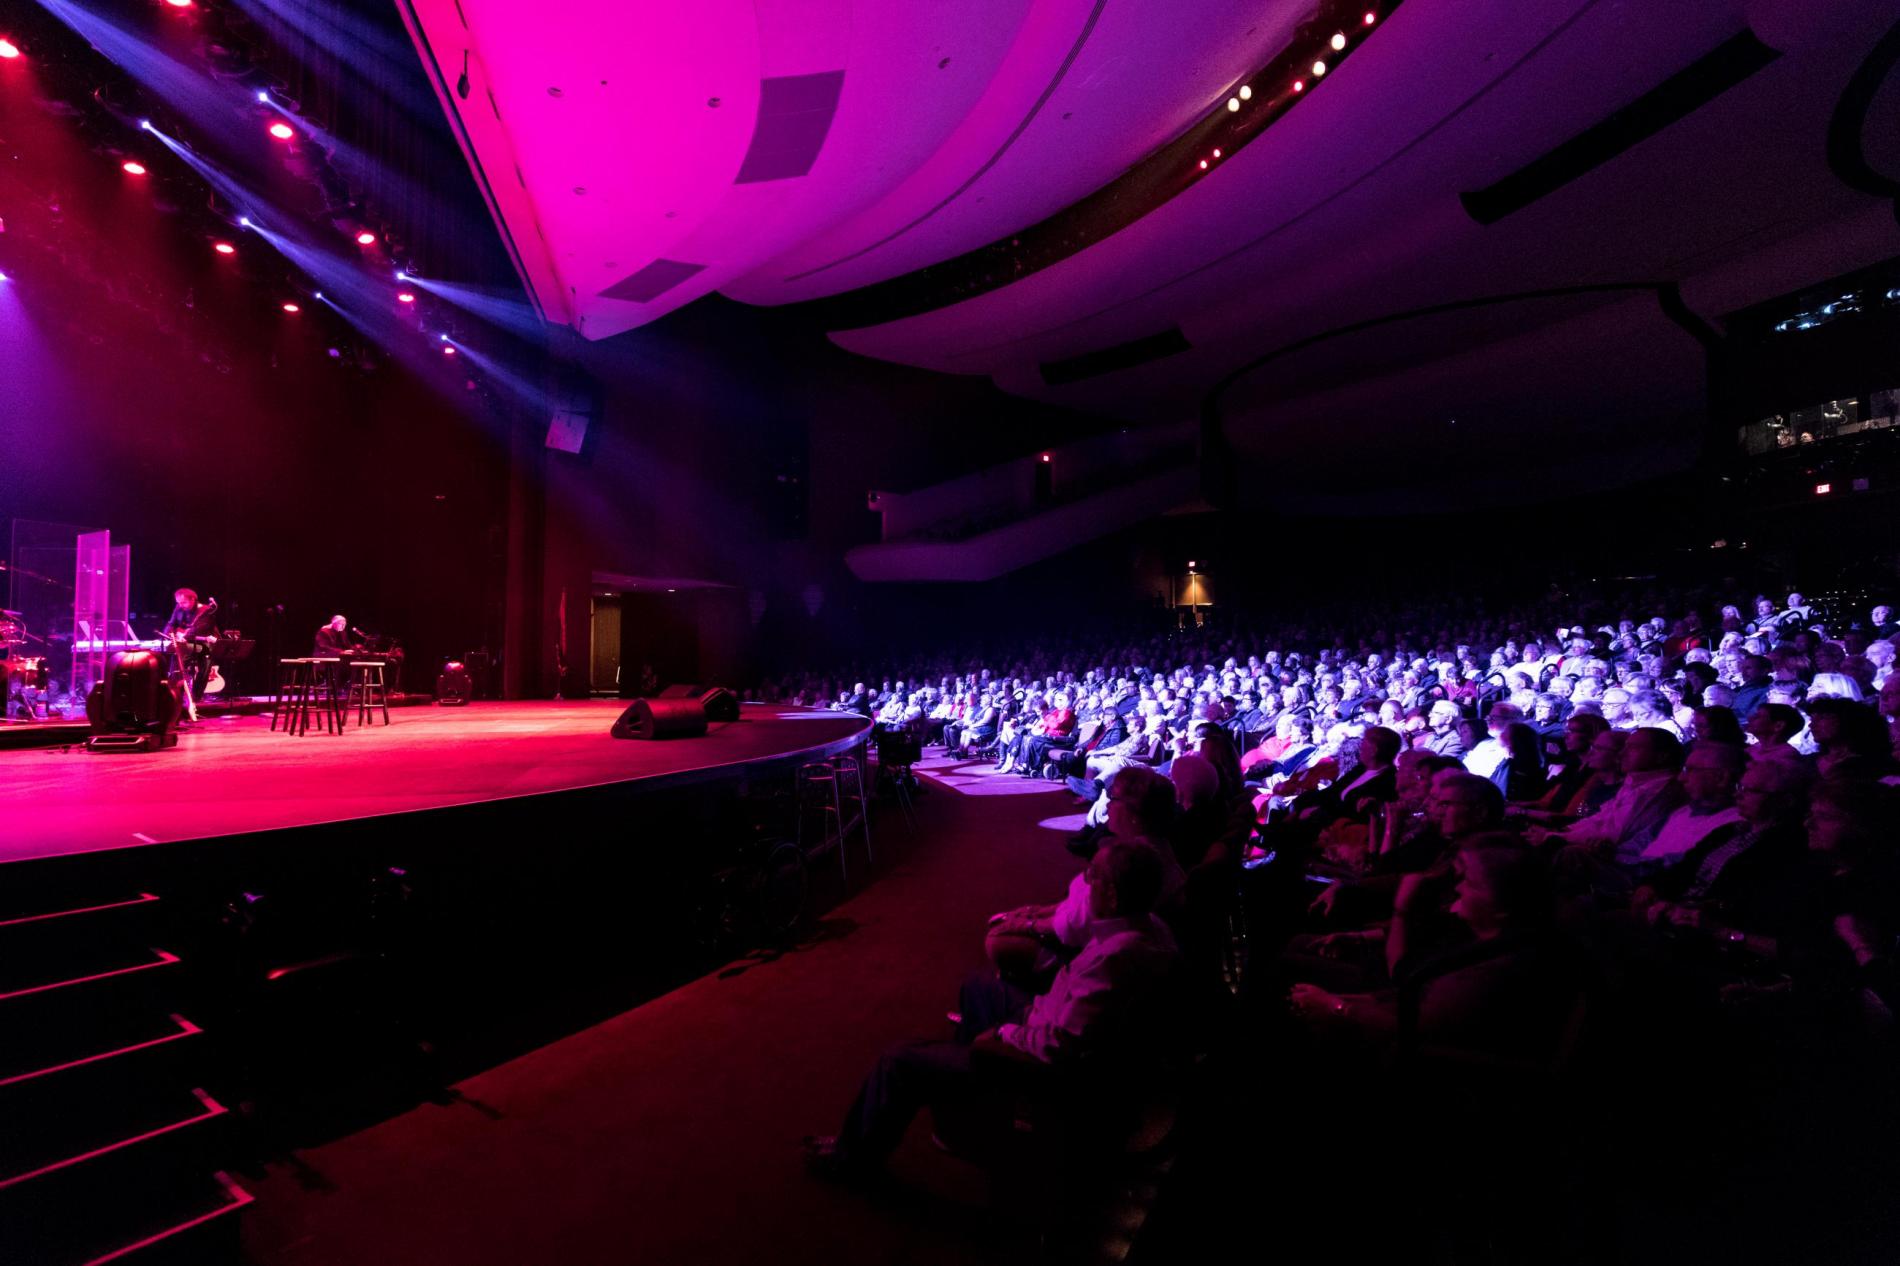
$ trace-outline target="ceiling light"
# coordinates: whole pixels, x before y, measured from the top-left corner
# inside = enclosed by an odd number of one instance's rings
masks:
[[[291,139],[295,134],[293,129],[287,124],[281,121],[271,124],[268,130],[271,136],[281,141]]]
[[[1212,152],[1212,156],[1214,159],[1218,159],[1222,157],[1222,150],[1216,147]]]
[[[401,292],[396,297],[399,302],[405,304],[412,304],[415,300],[415,294],[408,292]]]
[[[171,7],[183,9],[192,6],[193,0],[166,0],[166,3]]]
[[[1229,112],[1237,112],[1240,108],[1240,100],[1236,97],[1231,97],[1227,100],[1226,107]]]
[[[1199,168],[1202,170],[1206,170],[1210,164],[1204,159],[1199,161]]]
[[[1376,22],[1376,14],[1369,10],[1364,16],[1364,23],[1369,26]]]
[[[442,349],[444,355],[451,356],[456,355],[457,349],[451,345],[445,345]]]
[[[300,305],[294,302],[286,302],[281,305],[284,312],[291,314],[298,314],[301,310]]]
[[[131,175],[140,176],[147,174],[147,167],[135,160],[127,160],[122,165],[122,170]]]
[[[1238,91],[1238,96],[1243,101],[1251,100],[1252,92],[1250,86],[1243,85]]]
[[[1346,47],[1347,39],[1343,32],[1334,35],[1331,39],[1331,47],[1336,51],[1341,51]]]
[[[213,249],[218,253],[222,255],[233,255],[236,250],[235,246],[228,242],[219,241],[215,243]]]
[[[377,240],[376,235],[372,232],[366,230],[356,234],[356,240],[359,245],[366,246],[370,246],[375,244]]]
[[[1318,60],[1313,63],[1312,69],[1312,73],[1316,78],[1325,75],[1327,67],[1323,60]]]
[[[0,38],[0,59],[15,59],[21,56],[21,49],[10,40]]]
[[[1293,91],[1296,93],[1302,92],[1304,88],[1304,84],[1303,81],[1297,80],[1293,84]]]

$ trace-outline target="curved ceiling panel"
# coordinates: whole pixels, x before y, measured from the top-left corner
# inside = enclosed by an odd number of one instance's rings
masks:
[[[927,0],[899,5],[855,5],[848,0],[714,0],[687,6],[588,0],[541,7],[530,21],[504,0],[410,0],[411,23],[438,75],[438,86],[538,302],[592,339],[640,325],[751,270],[878,198],[936,153],[988,87],[1037,0]],[[614,288],[655,264],[681,280],[655,294],[642,282]],[[466,97],[453,89],[466,55],[470,88]]]
[[[1252,68],[1288,42],[1297,24],[1312,15],[1313,0],[1212,0],[1194,8],[1191,23],[1181,23],[1182,9],[1174,0],[1058,0],[1037,5],[1012,51],[966,119],[924,165],[873,205],[726,288],[727,295],[747,302],[779,305],[860,287],[964,253],[1052,215],[1107,183],[1199,119]]]
[[[1656,8],[1577,0],[1528,0],[1475,6],[1409,6],[1317,95],[1204,182],[1114,237],[1003,290],[911,319],[833,335],[850,350],[954,372],[992,374],[1005,389],[1133,419],[1191,414],[1203,390],[1238,363],[1317,331],[1458,297],[1580,284],[1683,280],[1717,269],[1733,275],[1733,263],[1806,235],[1833,241],[1833,257],[1856,268],[1900,249],[1892,224],[1866,217],[1869,201],[1830,176],[1821,144],[1834,96],[1891,15],[1877,0],[1832,0],[1834,39],[1808,40],[1684,118],[1488,228],[1471,221],[1457,195],[1496,181],[1635,100],[1743,30],[1746,5],[1709,2]],[[1154,334],[1178,324],[1191,349],[1162,361],[1063,387],[1048,386],[1038,365]]]

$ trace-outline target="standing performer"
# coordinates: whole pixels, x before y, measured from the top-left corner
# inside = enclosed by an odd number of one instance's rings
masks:
[[[172,679],[183,687],[188,718],[197,721],[195,702],[202,693],[211,665],[211,648],[218,636],[215,599],[200,603],[197,593],[188,587],[182,587],[174,592],[175,607],[163,630],[163,636],[170,642],[173,658]]]

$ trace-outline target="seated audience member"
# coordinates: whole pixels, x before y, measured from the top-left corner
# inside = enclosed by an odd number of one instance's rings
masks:
[[[1866,763],[1883,774],[1888,773],[1892,760],[1890,736],[1877,711],[1840,697],[1812,698],[1809,705],[1809,730],[1817,749],[1815,760],[1817,772],[1825,778],[1837,765],[1850,760]]]
[[[1483,729],[1486,735],[1468,748],[1463,758],[1467,771],[1488,779],[1499,764],[1510,756],[1502,740],[1503,729],[1510,724],[1522,720],[1522,712],[1509,702],[1497,702],[1486,712]]]
[[[1106,788],[1107,812],[1102,828],[1084,832],[1076,852],[1087,855],[1114,839],[1146,840],[1158,849],[1164,865],[1164,885],[1153,909],[1173,922],[1184,910],[1186,877],[1172,846],[1179,816],[1174,782],[1148,766],[1130,766],[1118,772]],[[1029,981],[1053,971],[1067,953],[1079,949],[1085,940],[1088,908],[1086,872],[1073,877],[1062,901],[1053,904],[1025,906],[991,916],[986,936],[986,951],[999,972],[1014,980]]]
[[[1295,1015],[1317,1031],[1382,1043],[1392,1040],[1406,1023],[1422,1051],[1454,1050],[1535,1063],[1550,1059],[1577,998],[1576,979],[1552,932],[1554,901],[1544,859],[1506,834],[1480,834],[1458,848],[1452,873],[1456,886],[1449,912],[1462,926],[1466,943],[1420,956],[1406,949],[1416,920],[1431,913],[1430,905],[1414,906],[1410,896],[1395,910],[1388,939],[1404,965],[1395,976],[1396,990],[1339,994],[1311,984],[1295,984],[1289,1001]]]
[[[1693,742],[1710,742],[1739,747],[1745,746],[1747,737],[1734,711],[1729,707],[1711,703],[1694,709],[1690,737]]]
[[[1315,830],[1342,818],[1363,822],[1372,808],[1391,800],[1396,794],[1395,764],[1401,743],[1398,733],[1381,727],[1373,727],[1364,733],[1357,750],[1357,762],[1327,787],[1298,797],[1294,802],[1294,820]]]
[[[1735,801],[1746,828],[1737,834],[1709,836],[1636,893],[1630,904],[1652,924],[1690,931],[1719,926],[1772,936],[1786,925],[1800,894],[1799,876],[1805,862],[1806,842],[1802,829],[1810,778],[1806,765],[1795,760],[1754,760],[1742,774]]]
[[[1382,857],[1383,866],[1359,879],[1331,884],[1312,902],[1309,914],[1322,922],[1375,924],[1355,931],[1328,934],[1291,946],[1289,952],[1364,959],[1366,950],[1382,950],[1394,901],[1407,876],[1444,871],[1465,839],[1496,830],[1502,821],[1503,796],[1491,781],[1460,770],[1446,770],[1434,775],[1426,810],[1429,830]]]
[[[1639,690],[1630,697],[1630,719],[1632,728],[1656,728],[1664,730],[1680,742],[1684,740],[1685,735],[1673,718],[1673,710],[1668,704],[1664,695],[1658,690]]]
[[[1508,804],[1529,804],[1540,800],[1547,790],[1539,735],[1528,723],[1514,722],[1505,727],[1502,742],[1509,754],[1493,771],[1491,779],[1504,793]]]
[[[1458,705],[1448,700],[1440,699],[1432,704],[1427,715],[1428,732],[1419,744],[1432,753],[1462,759],[1465,754],[1465,746],[1458,729],[1461,714]]]
[[[978,1048],[1055,1067],[1138,1065],[1166,1042],[1157,1017],[1178,958],[1172,934],[1152,912],[1163,887],[1165,863],[1153,845],[1117,839],[1098,851],[1087,869],[1088,921],[1081,950],[1057,972],[1047,992],[1032,998],[1000,981],[970,981],[963,990],[957,1036],[952,1040],[901,1043],[886,1050],[865,1080],[837,1135],[806,1140],[808,1163],[823,1176],[849,1180],[873,1175],[897,1146],[920,1108],[953,1106],[971,1092],[972,1052]]]
[[[1752,757],[1759,759],[1798,759],[1800,754],[1793,745],[1806,728],[1805,717],[1794,707],[1783,703],[1767,702],[1757,707],[1747,718],[1746,731],[1753,742],[1749,750]]]
[[[1689,748],[1677,778],[1686,801],[1667,818],[1638,858],[1635,868],[1645,872],[1668,866],[1720,833],[1733,833],[1743,828],[1740,812],[1735,806],[1735,792],[1748,760],[1742,746],[1698,741]]]
[[[1595,813],[1560,832],[1548,833],[1533,827],[1530,838],[1539,843],[1547,841],[1569,853],[1569,864],[1576,868],[1592,861],[1619,868],[1635,868],[1642,854],[1671,813],[1682,803],[1683,794],[1674,777],[1682,762],[1682,745],[1666,731],[1653,727],[1631,731],[1624,741],[1621,759],[1623,779],[1614,797]]]

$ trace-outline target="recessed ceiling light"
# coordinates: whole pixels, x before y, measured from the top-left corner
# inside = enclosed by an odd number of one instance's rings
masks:
[[[1347,39],[1345,35],[1341,32],[1334,35],[1331,39],[1331,47],[1336,51],[1341,51],[1346,47]]]
[[[140,176],[147,174],[147,168],[136,160],[127,160],[122,165],[122,170],[131,175]]]
[[[1251,99],[1252,93],[1250,86],[1243,85],[1238,91],[1238,95],[1241,100],[1246,101]]]
[[[291,139],[295,134],[293,129],[287,124],[281,121],[272,124],[268,129],[269,135],[281,141]]]
[[[1326,72],[1327,66],[1323,60],[1317,60],[1313,63],[1312,70],[1312,74],[1316,77],[1323,76]]]

